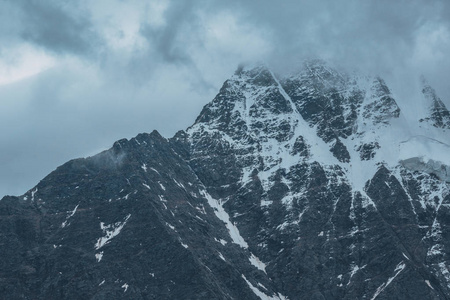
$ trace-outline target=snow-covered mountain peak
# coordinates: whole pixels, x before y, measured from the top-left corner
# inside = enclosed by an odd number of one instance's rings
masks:
[[[224,207],[229,207],[235,220],[250,234],[260,237],[260,243],[252,244],[263,256],[278,257],[286,244],[292,245],[303,244],[313,230],[318,237],[324,237],[325,244],[354,238],[372,230],[364,224],[378,215],[394,224],[417,222],[429,229],[425,234],[430,259],[443,244],[432,244],[439,237],[436,223],[432,220],[424,221],[423,216],[428,211],[438,212],[445,198],[449,196],[448,179],[449,168],[447,164],[448,136],[445,130],[405,115],[399,104],[408,105],[408,99],[400,99],[383,78],[338,71],[322,61],[306,61],[300,69],[287,75],[275,75],[268,66],[260,65],[249,68],[242,67],[226,82],[214,100],[205,107],[197,121],[187,132],[192,149],[190,159],[202,175],[206,186],[224,201]],[[355,259],[350,266],[347,286],[358,271],[372,264],[368,261],[363,263],[352,245],[348,245],[349,255]],[[254,225],[247,221],[249,214],[264,221],[270,228]],[[435,274],[444,274],[442,258],[436,259]],[[406,266],[401,262],[394,267],[396,276]],[[267,243],[274,236],[278,236],[278,246]],[[352,226],[352,230],[337,233],[340,227]],[[450,276],[440,279],[450,284]],[[220,180],[218,174],[227,174]],[[408,255],[400,253],[401,260]],[[400,216],[394,215],[394,211],[399,211]]]
[[[383,78],[340,72],[320,60],[311,60],[304,63],[302,69],[283,77],[275,74],[264,64],[259,64],[248,67],[240,66],[233,76],[225,82],[219,93],[212,102],[205,106],[197,121],[188,131],[194,142],[211,136],[224,147],[236,152],[243,172],[237,181],[246,182],[255,171],[268,189],[270,178],[281,169],[287,171],[301,162],[317,162],[323,166],[340,167],[347,176],[347,180],[353,182],[354,190],[363,191],[365,183],[375,174],[381,163],[395,168],[401,161],[417,156],[409,156],[405,148],[408,143],[399,143],[427,131],[434,139],[443,140],[442,134],[435,127],[412,125],[404,118],[392,92]]]
[[[85,297],[92,299],[126,298],[135,299],[382,299],[448,299],[450,295],[450,198],[450,143],[447,129],[439,125],[447,111],[430,87],[412,101],[429,105],[422,122],[408,108],[408,99],[400,99],[382,78],[339,72],[322,61],[307,61],[302,68],[288,75],[277,75],[265,65],[241,66],[223,85],[216,97],[205,106],[192,126],[167,140],[156,132],[118,141],[109,149],[93,157],[73,160],[56,169],[36,186],[20,197],[5,197],[0,202],[0,218],[3,260],[0,288],[8,299],[35,298],[44,299]]]

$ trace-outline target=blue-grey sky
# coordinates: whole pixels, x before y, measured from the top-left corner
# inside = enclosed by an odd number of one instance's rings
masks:
[[[0,0],[0,197],[6,194],[22,194],[59,165],[70,159],[92,155],[111,146],[115,140],[158,129],[166,138],[190,125],[205,104],[213,98],[223,82],[230,76],[241,62],[264,61],[281,72],[306,58],[319,57],[334,63],[392,79],[399,95],[407,95],[420,74],[425,75],[448,106],[450,98],[449,76],[450,66],[450,2],[446,0],[370,0],[276,1],[262,0],[230,1],[208,0],[95,0]]]

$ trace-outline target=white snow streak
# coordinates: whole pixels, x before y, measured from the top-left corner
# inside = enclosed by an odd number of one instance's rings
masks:
[[[127,215],[123,222],[117,222],[113,224],[105,226],[103,222],[99,223],[101,228],[105,234],[105,236],[98,239],[95,245],[95,249],[97,250],[101,248],[105,245],[110,242],[110,240],[119,234],[125,225],[128,219],[130,218],[131,214]]]
[[[220,258],[224,261],[226,261],[226,260],[222,254],[223,253],[218,252]]]
[[[266,266],[263,262],[260,261],[258,257],[257,257],[253,254],[251,254],[251,258],[250,256],[249,260],[251,263],[251,264],[265,273],[267,272],[265,270]]]
[[[61,225],[62,228],[66,227],[67,225],[71,225],[69,224],[68,223],[69,218],[71,218],[75,213],[76,212],[79,205],[79,203],[70,213],[66,218],[66,219]]]
[[[211,198],[213,197],[203,190],[199,191],[207,200],[209,204],[213,209],[217,217],[224,222],[234,243],[239,244],[243,249],[248,249],[248,244],[240,234],[238,228],[231,222],[228,214],[221,205],[218,200]],[[249,259],[250,263],[261,271],[265,272],[266,265],[257,257],[250,252],[251,256]],[[224,246],[223,240],[219,240]]]
[[[200,193],[207,199],[208,203],[214,211],[215,215],[224,222],[234,243],[238,244],[243,248],[247,249],[248,245],[244,239],[240,234],[238,228],[231,222],[228,214],[221,205],[218,200],[212,198],[212,196],[207,192],[201,189]]]
[[[31,192],[31,201],[34,201],[35,194],[36,194],[38,190],[37,186],[35,190]]]
[[[351,282],[351,280],[354,275],[360,270],[364,269],[367,265],[365,265],[361,267],[360,267],[357,265],[353,264],[352,267],[352,271],[351,269],[349,281],[347,284],[348,286]]]
[[[389,278],[386,283],[384,283],[378,287],[375,293],[371,299],[372,300],[376,299],[381,292],[397,277],[399,273],[403,271],[406,265],[405,265],[403,261],[396,266],[396,267],[394,271],[395,272],[394,276]]]
[[[257,295],[260,299],[265,300],[287,300],[287,298],[280,294],[272,296],[269,296],[262,292],[256,287],[251,284],[243,274],[242,273],[242,277],[246,282],[255,295]]]
[[[99,253],[95,254],[95,256],[97,260],[97,262],[100,262],[103,256],[103,251],[102,251]]]
[[[161,174],[154,168],[152,166],[150,169],[155,172],[159,175]]]
[[[176,231],[175,227],[170,224],[166,222],[166,225],[173,230]]]
[[[220,239],[215,238],[215,241],[220,243],[225,246],[227,243],[228,242],[222,239],[218,240]]]

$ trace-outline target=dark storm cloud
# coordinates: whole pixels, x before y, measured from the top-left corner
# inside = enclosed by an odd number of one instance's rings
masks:
[[[268,59],[277,64],[290,65],[292,61],[319,56],[347,66],[362,66],[362,69],[372,68],[376,71],[386,71],[394,64],[406,64],[408,59],[413,55],[420,29],[425,27],[442,26],[448,28],[450,5],[449,1],[439,1],[407,0],[393,1],[383,0],[375,1],[276,1],[229,1],[189,1],[181,5],[177,2],[171,2],[166,16],[167,24],[162,30],[153,30],[143,26],[142,32],[154,45],[163,58],[168,61],[191,64],[192,62],[181,40],[177,38],[187,24],[195,24],[198,12],[204,12],[213,15],[225,10],[237,17],[240,22],[267,32],[264,37],[274,49]],[[202,36],[203,26],[191,26],[194,39]]]
[[[291,64],[292,60],[320,56],[326,59],[331,59],[341,64],[353,66],[362,65],[366,68],[377,69],[384,65],[389,66],[393,63],[404,63],[411,56],[419,29],[426,25],[433,26],[437,24],[448,26],[450,1],[439,1],[407,0],[393,1],[386,0],[374,1],[328,1],[232,1],[233,8],[244,22],[251,24],[256,27],[267,29],[271,34],[267,36],[274,50],[270,59],[278,63]],[[222,8],[231,4],[217,1],[217,5]]]
[[[102,39],[95,31],[91,22],[89,12],[81,8],[77,1],[52,1],[20,0],[14,0],[12,1],[6,1],[5,5],[9,6],[9,10],[4,13],[1,23],[5,24],[11,22],[16,24],[12,32],[16,43],[22,40],[43,48],[48,51],[59,54],[72,54],[86,56],[91,55],[99,51],[102,44]],[[10,31],[3,36],[11,35],[11,31]],[[7,15],[11,12],[15,13],[12,15]]]
[[[165,26],[154,27],[147,23],[143,23],[141,26],[140,32],[148,41],[150,45],[163,61],[171,63],[192,64],[192,60],[179,40],[179,35],[186,26],[195,26],[198,21],[196,19],[192,9],[193,5],[193,1],[183,1],[177,4],[171,3],[171,4],[164,14],[165,19],[167,20]]]
[[[214,89],[214,85],[206,80],[193,59],[187,48],[193,44],[197,47],[202,47],[201,37],[202,25],[196,14],[199,10],[199,4],[205,4],[204,1],[197,1],[188,0],[177,3],[172,2],[164,14],[165,24],[161,26],[153,26],[146,22],[141,23],[139,32],[146,40],[150,49],[148,60],[164,64],[184,65],[192,74],[194,88],[199,88],[209,90]],[[181,37],[184,35],[189,35],[189,45],[186,44],[186,39]],[[142,61],[142,56],[138,57],[139,65]],[[134,58],[135,63],[137,58]]]
[[[155,27],[142,20],[140,33],[148,42],[151,55],[146,56],[136,50],[136,59],[130,58],[130,65],[145,58],[150,62],[174,63],[191,67],[198,65],[192,57],[192,47],[203,48],[205,25],[199,17],[201,13],[213,16],[225,11],[236,17],[240,23],[267,32],[263,37],[273,48],[270,56],[266,58],[277,64],[291,64],[293,59],[301,60],[308,57],[320,56],[346,65],[350,64],[376,68],[393,62],[404,63],[413,53],[418,31],[425,26],[443,25],[447,27],[450,19],[450,1],[401,0],[397,1],[382,0],[378,1],[330,1],[279,1],[259,0],[239,1],[235,0],[225,1],[210,0],[212,1],[170,1],[164,15],[165,25]],[[19,32],[14,33],[29,42],[34,43],[56,53],[67,53],[81,55],[110,51],[105,47],[103,39],[91,19],[95,17],[95,13],[83,8],[83,2],[73,1],[31,1],[19,0],[5,2],[15,8],[14,21],[2,15],[3,22],[20,23]],[[182,35],[189,35],[188,42]]]
[[[204,14],[212,16],[225,12],[235,17],[242,28],[246,26],[257,29],[271,49],[263,58],[255,54],[256,59],[264,59],[279,72],[288,71],[305,59],[319,57],[350,69],[358,69],[363,72],[385,76],[391,76],[394,80],[405,81],[417,78],[422,74],[429,78],[440,92],[448,105],[450,105],[450,90],[446,79],[450,70],[450,62],[447,57],[450,52],[449,34],[450,30],[450,1],[445,0],[431,1],[420,0],[338,1],[329,0],[317,1],[285,1],[255,0],[243,1],[231,0],[229,1],[192,1],[187,5],[180,5],[175,1],[170,2],[168,12],[165,16],[168,25],[160,31],[142,30],[149,41],[154,44],[157,52],[167,61],[190,65],[195,64],[185,44],[185,40],[179,38],[189,28],[190,37],[195,40],[199,49],[203,48],[205,27],[199,20],[199,15]],[[242,52],[247,51],[246,45],[235,45]],[[400,86],[406,83],[400,82]]]

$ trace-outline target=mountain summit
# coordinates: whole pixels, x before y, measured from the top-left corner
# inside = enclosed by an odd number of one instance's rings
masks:
[[[59,167],[21,197],[4,197],[0,202],[1,251],[3,258],[0,269],[0,293],[9,299],[349,299],[450,299],[450,161],[449,152],[450,113],[431,87],[424,80],[422,94],[418,96],[424,108],[421,115],[405,115],[402,105],[409,105],[404,99],[399,101],[382,78],[342,73],[320,60],[306,62],[300,70],[287,76],[278,76],[264,65],[241,67],[223,85],[216,97],[205,106],[192,126],[167,140],[156,132],[118,141],[110,149],[92,157],[73,160]]]

